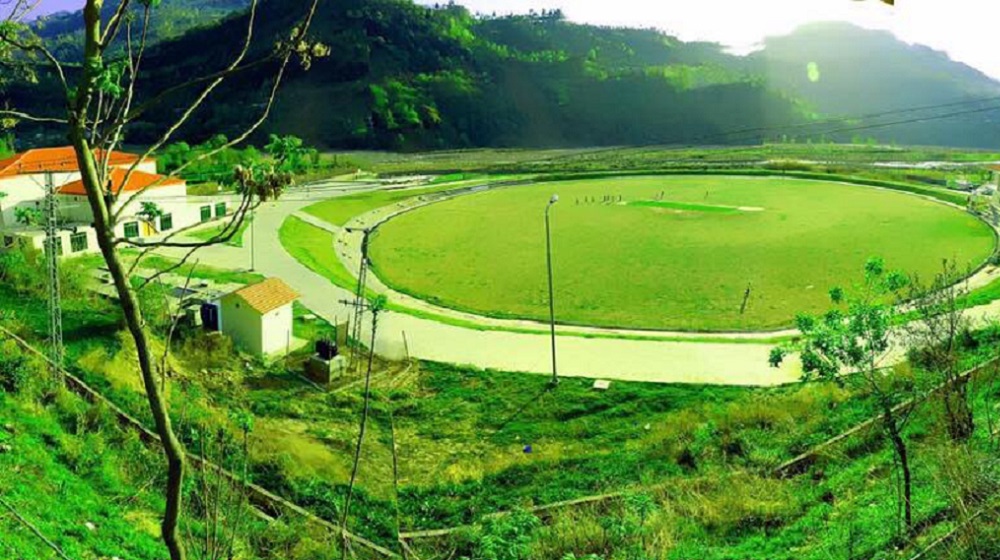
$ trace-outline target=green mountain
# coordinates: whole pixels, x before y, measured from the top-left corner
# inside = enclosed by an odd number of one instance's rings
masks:
[[[179,38],[191,29],[202,26],[209,27],[216,24],[219,20],[244,9],[249,5],[249,0],[162,0],[153,13],[147,37],[149,44]],[[50,46],[54,54],[62,60],[79,60],[82,54],[82,35],[83,25],[82,12],[62,12],[42,17],[32,23],[36,31]],[[135,17],[134,30],[136,37],[140,35],[143,10],[140,3],[136,2],[131,9]],[[106,2],[101,9],[105,20],[111,17],[118,4],[117,2]],[[124,33],[117,44],[124,45]]]
[[[261,133],[293,133],[320,147],[418,149],[488,146],[567,146],[749,143],[786,137],[848,141],[855,136],[903,143],[987,147],[1000,143],[994,112],[882,128],[883,123],[978,107],[973,104],[944,109],[898,113],[830,123],[829,117],[849,117],[1000,95],[1000,84],[936,51],[899,42],[892,35],[841,24],[817,24],[767,41],[764,50],[744,58],[728,54],[717,44],[684,42],[657,31],[569,24],[558,11],[511,17],[474,16],[458,5],[430,8],[405,0],[341,0],[321,3],[311,34],[331,47],[332,56],[316,61],[308,72],[296,66],[289,72],[275,109]],[[229,15],[210,25],[208,18],[177,38],[155,41],[146,56],[144,93],[158,92],[189,77],[222,69],[240,48],[248,20],[245,12],[232,13],[246,0],[166,0],[157,20],[172,18],[170,9],[188,13],[192,5]],[[232,135],[257,116],[275,68],[260,66],[222,85],[207,102],[199,118],[180,131],[187,140],[200,141],[219,133]],[[265,0],[259,8],[252,56],[264,55],[303,16],[308,0]],[[173,115],[168,111],[151,111],[129,131],[131,143],[150,142]],[[44,82],[38,87],[10,88],[16,102],[59,106]],[[57,33],[49,20],[44,29],[62,42],[74,32]]]
[[[320,146],[403,148],[432,148],[478,146],[601,145],[693,142],[729,129],[799,121],[799,109],[784,95],[726,62],[733,60],[716,45],[688,44],[654,31],[608,29],[567,23],[558,12],[508,18],[476,18],[459,6],[430,9],[405,0],[349,0],[322,4],[313,29],[315,36],[332,47],[333,56],[315,63],[310,72],[292,72],[268,127],[273,131],[297,134]],[[178,78],[218,68],[231,54],[245,22],[231,18],[215,28],[195,30],[180,40],[162,44],[152,52],[151,92],[159,89]],[[196,137],[227,130],[252,116],[245,108],[259,102],[269,71],[234,79],[217,97],[227,102],[212,104],[206,117],[185,132]],[[261,7],[258,45],[262,52],[303,13],[305,1],[271,2]],[[153,131],[163,124],[153,120],[140,129]]]
[[[966,65],[951,60],[947,55],[924,46],[904,43],[888,32],[867,30],[844,23],[823,23],[805,26],[786,36],[770,38],[765,42],[764,49],[748,57],[748,70],[760,76],[771,85],[803,100],[821,114],[837,116],[865,115],[910,108],[946,104],[951,106],[932,110],[895,114],[858,121],[859,126],[915,119],[1000,105],[1000,83]],[[856,132],[861,135],[908,144],[995,147],[1000,144],[1000,110]],[[993,102],[975,103],[970,101],[993,97]]]

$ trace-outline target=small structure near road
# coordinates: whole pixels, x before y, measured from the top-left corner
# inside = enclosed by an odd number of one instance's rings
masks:
[[[279,278],[271,278],[264,281],[239,289],[224,296],[218,302],[218,327],[220,331],[229,336],[240,349],[261,358],[265,358],[285,355],[293,351],[293,304],[300,296]]]

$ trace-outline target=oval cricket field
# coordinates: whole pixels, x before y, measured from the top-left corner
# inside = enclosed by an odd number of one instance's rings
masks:
[[[561,198],[551,209],[552,243],[556,316],[559,323],[620,328],[703,331],[759,331],[789,326],[798,312],[820,312],[829,305],[828,290],[835,286],[848,287],[859,279],[864,261],[873,256],[882,257],[890,268],[927,277],[940,270],[942,259],[953,259],[962,266],[978,267],[992,254],[996,239],[990,227],[959,209],[905,193],[857,185],[784,178],[716,176],[671,176],[663,177],[627,177],[546,183],[504,188],[454,198],[405,213],[380,226],[372,242],[371,255],[377,275],[392,288],[442,306],[494,317],[548,320],[548,304],[544,211],[553,193]]]

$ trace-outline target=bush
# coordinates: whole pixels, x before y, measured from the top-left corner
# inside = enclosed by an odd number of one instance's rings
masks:
[[[182,356],[187,365],[193,370],[197,371],[206,370],[220,370],[234,367],[237,362],[235,350],[231,339],[218,333],[212,333],[200,330],[192,330],[184,336],[178,355]]]
[[[0,344],[0,390],[11,393],[25,394],[35,398],[51,388],[52,381],[44,364],[41,360],[25,353],[14,340],[3,340]]]

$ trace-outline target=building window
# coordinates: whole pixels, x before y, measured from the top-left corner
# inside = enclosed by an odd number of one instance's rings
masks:
[[[215,217],[218,218],[225,217],[227,208],[225,202],[215,204]]]
[[[125,238],[130,239],[134,238],[139,237],[139,226],[138,222],[130,222],[124,224],[124,232]]]
[[[73,253],[77,253],[85,251],[88,249],[88,240],[86,232],[73,233],[70,238],[71,244],[71,249]]]
[[[212,214],[212,210],[211,206],[202,206],[200,209],[201,218],[201,222],[206,222],[211,220]]]
[[[160,231],[168,231],[174,228],[173,227],[172,214],[163,214],[160,218]]]

